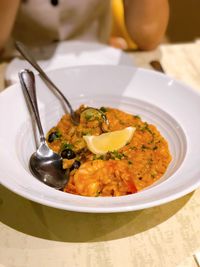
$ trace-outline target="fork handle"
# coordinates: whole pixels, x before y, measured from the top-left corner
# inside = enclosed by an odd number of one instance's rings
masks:
[[[28,62],[36,69],[44,80],[55,89],[56,92],[62,97],[69,109],[72,119],[72,120],[75,125],[79,123],[77,120],[75,113],[70,103],[64,95],[46,74],[38,64],[32,55],[30,51],[28,51],[27,47],[22,43],[16,40],[15,45],[17,49]]]

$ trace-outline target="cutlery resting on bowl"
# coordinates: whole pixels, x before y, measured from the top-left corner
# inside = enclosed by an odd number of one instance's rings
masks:
[[[19,77],[21,86],[24,93],[27,104],[30,108],[31,112],[34,116],[35,121],[37,125],[40,137],[40,143],[37,151],[33,153],[30,159],[29,163],[30,169],[33,175],[41,181],[46,184],[52,187],[57,189],[61,189],[65,186],[68,181],[68,170],[63,170],[62,165],[62,157],[56,153],[53,152],[48,146],[46,142],[41,122],[37,102],[36,95],[35,80],[33,72],[25,69],[19,72]]]

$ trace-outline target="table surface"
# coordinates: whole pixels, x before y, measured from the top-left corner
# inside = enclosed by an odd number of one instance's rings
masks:
[[[194,254],[200,250],[200,189],[174,201],[157,207],[134,212],[110,214],[89,214],[64,211],[44,206],[25,199],[0,186],[0,267],[108,267],[196,267],[197,263],[194,259]],[[138,67],[151,68],[149,62],[154,59],[160,60],[167,74],[190,85],[196,90],[200,90],[200,43],[195,43],[171,45],[162,45],[152,52],[133,52],[129,53]],[[5,85],[3,80],[6,64],[2,63],[0,67],[0,91],[4,89]]]

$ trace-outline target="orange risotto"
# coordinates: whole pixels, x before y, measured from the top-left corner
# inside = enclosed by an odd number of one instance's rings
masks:
[[[65,192],[85,196],[120,196],[135,193],[149,186],[159,179],[165,172],[171,160],[171,157],[167,143],[155,126],[142,121],[139,116],[126,113],[120,110],[108,107],[102,107],[99,109],[87,108],[82,105],[76,112],[80,117],[80,124],[76,126],[72,124],[69,113],[64,115],[55,127],[50,130],[47,135],[47,141],[50,148],[61,155],[63,159],[63,168],[70,172],[69,182],[64,189]],[[89,150],[83,136],[88,135],[97,136],[107,132],[111,132],[124,129],[131,126],[135,127],[136,129],[131,140],[118,150],[110,151],[102,155],[94,154]]]

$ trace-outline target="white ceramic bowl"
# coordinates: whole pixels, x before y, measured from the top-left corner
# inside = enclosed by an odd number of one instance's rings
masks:
[[[200,114],[200,94],[187,86],[163,74],[156,72],[132,67],[120,66],[83,66],[62,69],[50,72],[49,75],[70,101],[75,109],[81,104],[97,107],[104,106],[116,107],[130,113],[140,115],[143,120],[155,124],[168,142],[173,159],[165,175],[154,185],[136,194],[118,197],[98,197],[100,198],[78,196],[58,191],[45,185],[32,176],[28,167],[28,161],[30,156],[36,148],[31,120],[19,83],[12,86],[0,94],[0,121],[1,125],[0,138],[0,182],[9,189],[22,196],[45,205],[67,210],[86,212],[119,212],[143,209],[165,203],[180,197],[196,189],[200,184],[200,171],[199,158],[200,144],[199,140],[200,134],[200,123],[198,114]],[[64,112],[58,99],[37,75],[36,80],[39,108],[45,132],[56,124]]]

